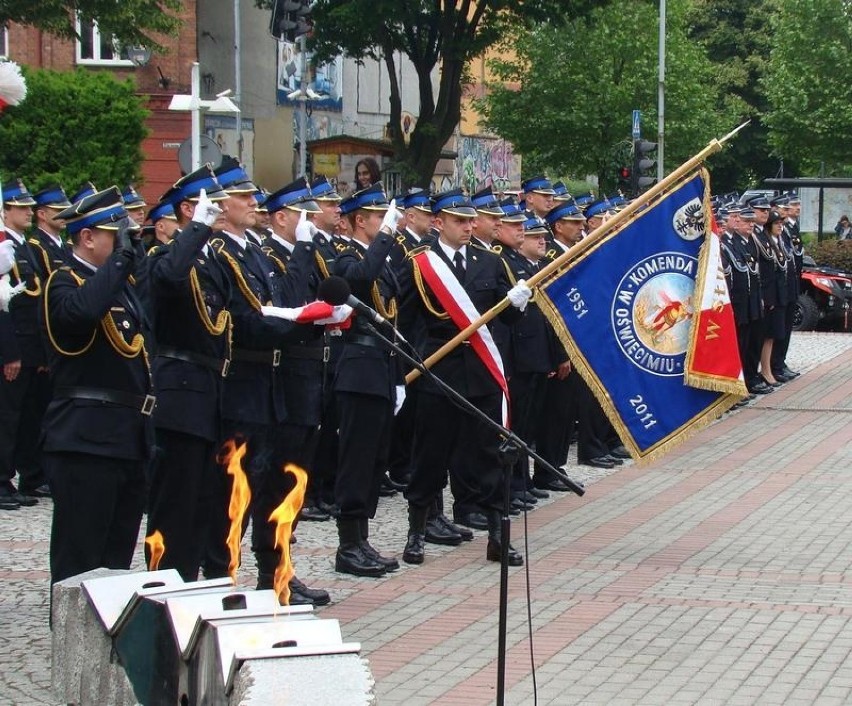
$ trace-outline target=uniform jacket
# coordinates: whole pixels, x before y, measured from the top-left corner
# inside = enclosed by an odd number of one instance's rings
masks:
[[[277,370],[281,380],[287,405],[287,419],[289,423],[316,427],[320,423],[322,404],[322,384],[328,353],[324,327],[311,324],[301,324],[294,327],[292,342],[282,348],[282,363]],[[268,237],[264,251],[277,268],[280,283],[286,281],[290,299],[287,306],[299,306],[316,299],[316,293],[321,277],[316,251],[313,244],[297,243],[292,252],[273,237]]]
[[[294,325],[281,319],[264,317],[259,308],[263,305],[284,306],[283,295],[278,286],[277,268],[253,241],[246,241],[245,250],[226,233],[220,233],[213,241],[227,272],[232,291],[231,312],[233,323],[233,358],[225,383],[223,397],[223,417],[240,422],[271,425],[286,420],[284,389],[274,361],[276,357],[280,360],[280,350],[288,341],[288,335],[292,334]],[[239,360],[242,350],[252,355],[266,355],[266,362]]]
[[[335,370],[334,391],[367,394],[386,398],[392,402],[395,398],[395,386],[402,383],[401,369],[396,355],[389,352],[367,328],[362,317],[355,315],[349,331],[344,334],[344,344]],[[388,313],[395,313],[399,291],[397,276],[387,259],[396,243],[394,236],[380,232],[368,248],[354,239],[340,252],[333,273],[347,280],[353,295],[375,309],[384,310]]]
[[[15,239],[15,249],[16,265],[10,273],[10,284],[16,285],[22,282],[26,285],[25,291],[11,299],[8,312],[0,312],[0,362],[4,363],[21,361],[22,366],[29,367],[46,366],[47,359],[39,328],[38,311],[40,306],[43,283],[36,270],[36,257],[30,245],[25,241],[19,243]]]
[[[782,251],[775,247],[771,241],[771,237],[764,228],[756,229],[753,239],[758,249],[758,259],[760,271],[761,291],[765,307],[786,306],[787,300],[786,268],[788,267],[788,261]]]
[[[464,278],[462,284],[478,312],[483,313],[501,301],[512,286],[510,273],[500,256],[493,252],[468,245]],[[401,283],[405,298],[411,297],[415,303],[402,309],[410,315],[421,317],[425,323],[427,334],[426,343],[422,353],[424,358],[432,354],[459,333],[459,329],[450,318],[439,314],[444,314],[443,308],[423,279],[421,287],[415,275],[416,262],[410,258],[405,278]],[[465,397],[485,396],[499,392],[499,387],[480,359],[469,344],[461,344],[434,365],[431,371]],[[498,318],[504,325],[510,325],[521,319],[523,315],[518,309],[510,306],[503,310]],[[421,391],[444,394],[425,377],[422,382]],[[438,244],[431,249],[453,270],[453,265]]]
[[[66,245],[57,246],[53,238],[40,228],[35,228],[28,242],[34,255],[36,272],[44,283],[52,272],[62,266],[68,264],[68,259],[70,255],[70,251]]]
[[[209,227],[193,222],[179,232],[169,244],[157,246],[150,251],[146,262],[151,288],[151,299],[157,344],[164,354],[155,356],[153,367],[154,381],[158,402],[154,415],[154,426],[216,441],[219,437],[220,407],[223,380],[222,373],[230,356],[231,319],[228,310],[231,297],[231,287],[227,273],[211,247],[203,248],[211,234]],[[203,356],[210,360],[208,364],[173,357],[185,353]],[[214,370],[214,361],[219,361],[218,368]]]
[[[142,398],[152,392],[146,340],[147,332],[139,301],[128,281],[129,269],[127,256],[115,253],[96,273],[76,260],[54,272],[46,284],[42,326],[49,345],[51,377],[54,384],[54,396],[44,416],[44,451],[77,452],[122,459],[139,460],[146,458],[152,442],[150,418],[137,409],[109,402],[66,397],[63,392],[70,387],[114,391]]]

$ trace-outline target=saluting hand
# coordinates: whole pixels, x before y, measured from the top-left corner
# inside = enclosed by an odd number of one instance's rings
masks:
[[[391,235],[395,232],[398,221],[402,218],[402,214],[396,209],[396,202],[395,199],[390,202],[389,207],[381,223],[380,230],[385,233]]]
[[[224,212],[217,204],[208,198],[205,189],[201,189],[198,197],[198,201],[193,212],[192,221],[200,223],[210,228],[219,216]]]
[[[297,242],[312,242],[314,235],[318,231],[312,222],[307,220],[307,211],[302,210],[298,223],[295,230],[295,235]]]

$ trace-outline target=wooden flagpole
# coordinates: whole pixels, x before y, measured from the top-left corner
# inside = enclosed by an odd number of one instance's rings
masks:
[[[593,245],[613,229],[621,224],[656,197],[701,164],[709,157],[722,149],[723,145],[732,138],[751,121],[747,121],[720,139],[714,139],[702,150],[634,200],[626,207],[593,231],[576,246],[549,263],[527,280],[526,284],[532,288]],[[424,367],[430,368],[467,339],[479,328],[493,319],[511,303],[505,298],[482,315],[431,355],[424,362]],[[412,370],[405,377],[406,384],[411,384],[421,373],[417,370]]]

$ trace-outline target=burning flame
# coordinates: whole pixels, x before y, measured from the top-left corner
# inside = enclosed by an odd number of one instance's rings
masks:
[[[287,495],[282,502],[270,515],[269,521],[276,523],[275,546],[281,553],[281,559],[276,569],[274,577],[274,589],[281,605],[289,605],[290,597],[289,581],[294,575],[290,552],[290,541],[293,523],[304,503],[307,480],[307,473],[301,468],[294,464],[287,464],[283,472],[292,474],[295,478],[295,486]]]
[[[228,440],[223,447],[222,457],[222,463],[227,465],[227,473],[233,477],[232,489],[229,503],[228,512],[231,523],[226,542],[230,553],[230,558],[228,570],[230,576],[236,581],[236,574],[241,562],[240,548],[243,531],[243,519],[250,502],[251,494],[246,474],[242,468],[241,462],[248,448],[244,442],[237,446],[233,440]]]
[[[149,552],[148,571],[158,571],[161,559],[165,552],[165,546],[163,536],[159,530],[155,530],[153,533],[145,538],[145,543]]]

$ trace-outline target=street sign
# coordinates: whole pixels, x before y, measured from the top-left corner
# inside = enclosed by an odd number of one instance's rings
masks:
[[[641,130],[640,128],[641,114],[640,110],[632,110],[632,137],[635,141],[641,138]]]

